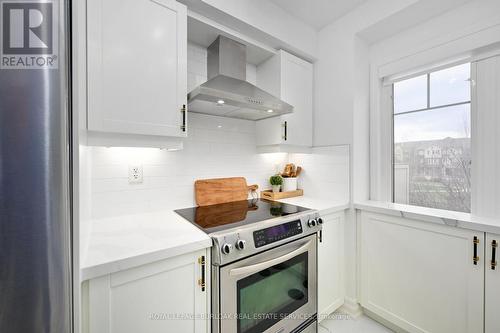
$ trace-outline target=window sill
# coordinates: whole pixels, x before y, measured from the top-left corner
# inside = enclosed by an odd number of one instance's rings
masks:
[[[396,216],[426,222],[433,223],[477,231],[500,234],[500,218],[496,219],[480,217],[471,214],[437,209],[385,202],[377,201],[362,201],[354,204],[354,208],[360,210]]]

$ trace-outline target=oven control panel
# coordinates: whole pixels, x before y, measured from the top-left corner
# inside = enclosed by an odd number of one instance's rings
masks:
[[[295,220],[293,221],[277,225],[267,228],[254,231],[253,236],[256,249],[257,248],[300,234],[303,232],[301,220]]]

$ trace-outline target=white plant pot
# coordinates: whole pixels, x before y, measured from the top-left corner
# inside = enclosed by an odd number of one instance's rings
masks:
[[[289,178],[283,178],[283,183],[282,188],[283,192],[293,191],[297,190],[297,179],[296,177],[292,178],[291,177]]]
[[[272,189],[273,193],[277,193],[281,191],[280,190],[281,185],[272,185]]]

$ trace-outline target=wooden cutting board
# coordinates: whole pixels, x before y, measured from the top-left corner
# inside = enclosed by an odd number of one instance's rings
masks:
[[[234,177],[230,178],[206,179],[195,181],[195,195],[197,206],[204,206],[230,202],[247,200],[249,190],[255,190],[257,186],[255,185],[248,187],[245,177]]]

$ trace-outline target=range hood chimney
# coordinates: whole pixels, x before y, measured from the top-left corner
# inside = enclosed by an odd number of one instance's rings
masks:
[[[191,112],[250,120],[259,120],[293,112],[293,107],[287,103],[257,87],[246,81],[246,46],[225,36],[220,36],[207,48],[207,69],[208,81],[196,88],[188,94],[189,111]]]

